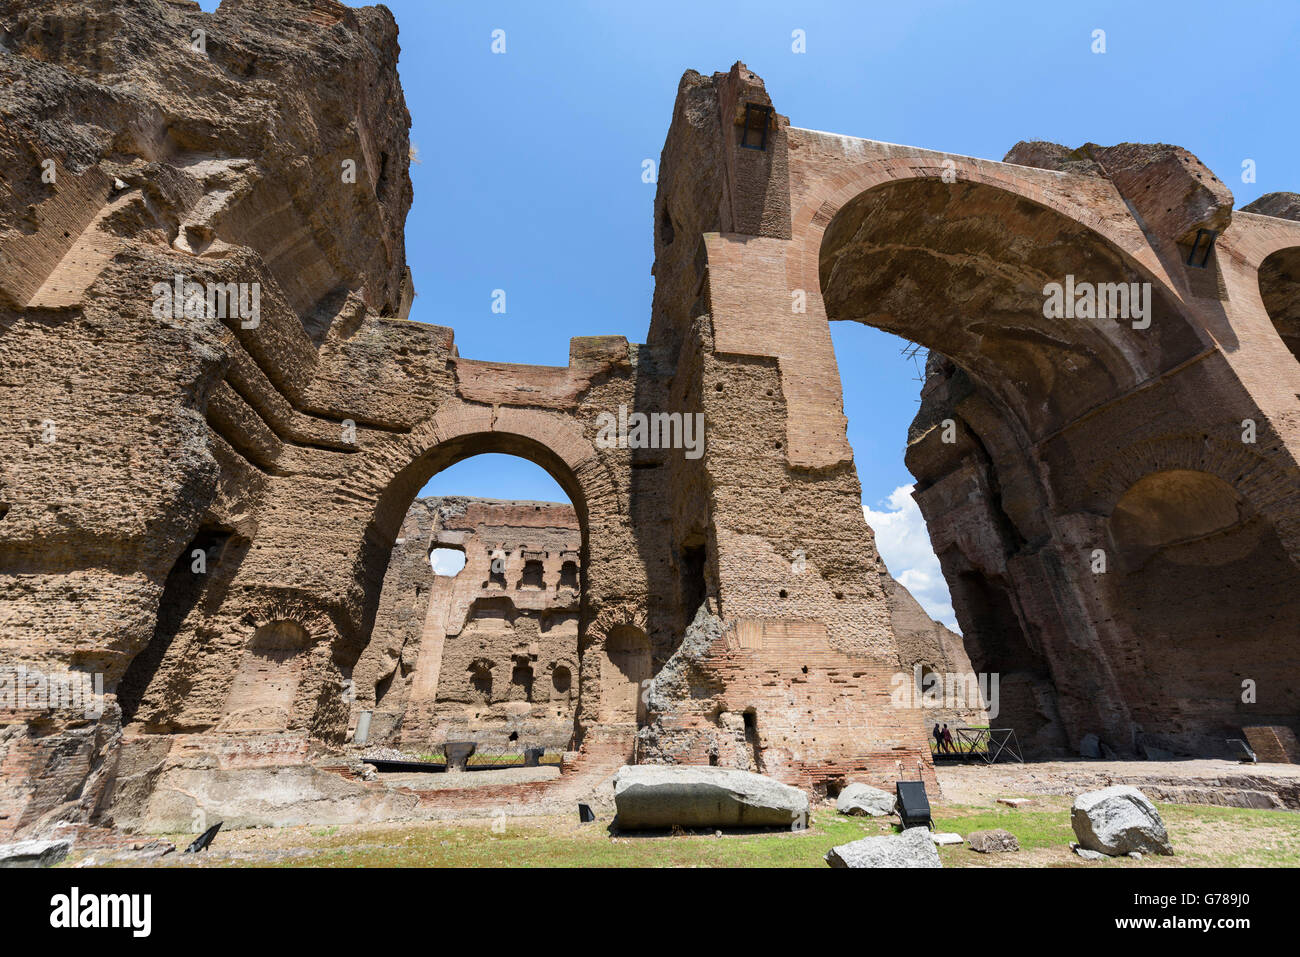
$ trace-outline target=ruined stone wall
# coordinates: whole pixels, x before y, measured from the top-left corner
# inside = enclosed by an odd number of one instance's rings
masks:
[[[815,787],[855,770],[884,784],[900,762],[930,770],[920,711],[890,706],[890,682],[901,670],[879,559],[861,511],[861,491],[844,436],[838,374],[827,328],[796,313],[777,257],[790,236],[788,120],[767,108],[757,129],[746,103],[771,108],[761,80],[739,63],[727,74],[685,75],[661,160],[656,209],[656,287],[649,344],[679,351],[677,386],[689,384],[710,429],[698,479],[708,495],[704,589],[711,602],[694,623],[713,622],[707,634],[687,638],[653,683],[637,753],[642,760],[722,763],[766,770]],[[787,353],[810,360],[793,375],[778,360]]]
[[[1211,755],[1250,722],[1297,723],[1297,647],[1276,637],[1298,633],[1300,395],[1289,337],[1297,290],[1290,255],[1299,237],[1284,197],[1233,215],[1231,193],[1197,158],[1176,147],[1127,144],[1072,150],[1025,143],[1000,163],[794,128],[775,111],[761,81],[739,63],[727,74],[685,76],[661,166],[656,232],[656,296],[650,340],[697,349],[700,390],[712,427],[706,470],[711,498],[711,583],[721,616],[825,622],[831,644],[892,657],[900,640],[864,567],[875,563],[869,535],[856,528],[858,500],[827,319],[864,321],[932,348],[930,375],[906,456],[975,668],[1001,676],[1002,720],[1038,753],[1070,747],[1091,732],[1126,754],[1150,746]],[[1064,323],[1044,310],[1045,283],[1074,281],[1148,285],[1147,316],[1082,314]],[[1247,694],[1254,677],[1277,668],[1267,701]],[[693,249],[676,239],[687,230],[704,234]],[[784,521],[788,515],[817,516],[816,526]],[[761,113],[767,130],[761,142],[750,119]]]
[[[1294,222],[1231,209],[1231,193],[1195,157],[1175,147],[1157,146],[1013,151],[1004,164],[793,128],[788,130],[793,239],[782,248],[722,242],[722,252],[784,276],[783,295],[807,294],[807,316],[866,322],[932,348],[930,374],[905,457],[976,669],[1002,672],[1003,718],[1040,752],[1072,746],[1093,732],[1126,754],[1150,745],[1193,754],[1214,754],[1247,723],[1297,721],[1296,644],[1269,645],[1300,630],[1296,603],[1300,371],[1284,339],[1287,319],[1268,312],[1296,301],[1286,268],[1265,269],[1300,239]],[[1148,316],[1050,318],[1044,308],[1045,283],[1149,283]],[[1271,684],[1269,699],[1243,700],[1243,681],[1276,668],[1286,677]],[[779,349],[780,369],[825,368],[804,350]],[[817,403],[799,417],[833,425],[835,412]],[[741,308],[741,341],[756,341],[758,328]],[[740,270],[731,283],[738,297],[754,285]]]
[[[611,336],[572,339],[566,367],[508,365],[459,357],[451,328],[412,323],[402,228],[410,203],[408,117],[397,77],[397,25],[384,7],[351,9],[333,0],[225,0],[215,14],[165,0],[0,0],[0,371],[0,552],[0,665],[43,673],[70,669],[102,680],[103,710],[20,706],[0,715],[0,840],[66,818],[193,822],[236,792],[255,804],[283,767],[336,760],[363,701],[416,691],[424,642],[417,611],[384,597],[385,578],[413,584],[419,557],[393,548],[419,491],[436,472],[482,451],[520,455],[547,469],[570,497],[581,534],[576,634],[566,611],[561,637],[576,640],[575,774],[605,775],[623,759],[732,762],[817,788],[854,774],[881,784],[929,759],[923,710],[895,706],[890,685],[918,659],[862,513],[828,320],[866,321],[935,351],[906,455],[975,668],[1003,671],[1007,719],[1045,749],[1098,732],[1119,751],[1149,742],[1195,750],[1241,724],[1294,726],[1299,709],[1300,383],[1288,340],[1300,230],[1284,201],[1233,214],[1228,189],[1177,147],[1027,148],[1001,164],[793,128],[749,70],[684,75],[661,160],[655,208],[655,290],[646,345]],[[1152,284],[1151,323],[1045,321],[1043,283],[1073,275]],[[704,416],[704,447],[636,448],[602,439],[602,421],[625,412]],[[440,706],[473,707],[460,684],[399,734],[437,734]],[[512,645],[522,600],[511,596],[486,646]],[[244,310],[209,308],[206,293],[231,283]],[[1207,230],[1218,237],[1204,269],[1186,262]],[[962,665],[954,646],[932,632],[935,654]],[[445,673],[469,676],[468,643]],[[1241,701],[1242,682],[1259,678],[1257,699]]]
[[[638,351],[620,338],[574,340],[567,368],[504,366],[459,359],[450,330],[404,319],[412,295],[402,250],[402,225],[410,200],[408,122],[396,76],[396,26],[383,8],[351,9],[327,0],[225,3],[216,15],[157,0],[0,5],[5,45],[5,164],[22,173],[7,185],[0,267],[4,418],[23,427],[4,431],[0,647],[6,664],[36,669],[73,668],[103,676],[103,715],[22,711],[5,717],[0,793],[5,833],[40,829],[44,820],[97,814],[112,793],[167,791],[173,814],[184,817],[191,773],[236,774],[250,763],[292,761],[347,737],[354,665],[369,639],[392,544],[411,502],[432,473],[476,452],[517,453],[547,468],[569,492],[590,536],[582,549],[587,576],[580,614],[592,620],[608,606],[656,609],[640,552],[657,553],[658,528],[632,528],[628,452],[593,447],[598,412],[635,401]],[[179,275],[189,282],[257,285],[259,316],[165,309],[154,301]],[[599,670],[578,683],[579,693],[600,694]],[[40,180],[45,158],[59,171],[50,183]],[[207,49],[193,50],[188,39],[201,28]]]
[[[1300,648],[1278,636],[1297,633],[1300,622],[1294,522],[1300,478],[1294,459],[1294,411],[1264,375],[1295,383],[1298,374],[1260,301],[1270,279],[1240,276],[1240,265],[1274,226],[1231,210],[1231,194],[1193,157],[1173,147],[1088,148],[1072,152],[1044,144],[1020,144],[1007,159],[1059,168],[1082,166],[1097,186],[1167,193],[1162,217],[1180,208],[1186,220],[1158,232],[1148,219],[1145,236],[1178,301],[1157,304],[1151,330],[1124,333],[1141,348],[1165,340],[1126,388],[1107,384],[1090,396],[1086,376],[1070,381],[1081,417],[1035,427],[990,384],[997,380],[933,355],[906,461],[918,479],[918,495],[977,666],[1002,671],[1007,713],[1033,751],[1059,748],[1092,731],[1121,753],[1158,749],[1197,755],[1224,753],[1226,740],[1254,722],[1296,724]],[[1204,270],[1186,265],[1197,228],[1221,230],[1216,249]],[[1281,675],[1265,695],[1251,701],[1243,682],[1265,672]],[[943,420],[956,425],[956,441],[944,445],[938,437]],[[1106,278],[1095,260],[1069,268]]]
[[[577,693],[581,531],[573,507],[558,503],[500,501],[453,497],[417,499],[405,520],[391,558],[371,639],[354,672],[356,695],[353,712],[372,711],[369,742],[432,751],[445,740],[473,740],[484,744],[567,748],[573,736]],[[450,548],[465,554],[465,565],[456,575],[434,574],[429,558],[432,549]]]
[[[409,203],[407,120],[396,76],[396,24],[383,8],[351,10],[338,3],[227,2],[215,16],[189,5],[140,0],[125,3],[25,2],[0,3],[5,55],[0,61],[5,178],[0,243],[0,417],[13,424],[3,437],[0,658],[30,667],[100,674],[107,693],[103,720],[54,713],[8,725],[0,793],[4,830],[23,829],[45,815],[93,811],[112,766],[122,707],[141,720],[176,727],[185,701],[217,718],[244,644],[272,619],[269,595],[226,602],[240,568],[262,585],[285,580],[284,568],[257,572],[258,532],[276,524],[276,481],[314,469],[313,460],[352,457],[337,407],[312,389],[315,370],[337,364],[338,345],[362,315],[395,315],[409,299],[401,229]],[[172,286],[180,275],[188,282],[258,284],[261,319],[217,319],[161,304],[157,285]],[[330,668],[328,640],[306,653],[302,726],[316,721],[311,701]],[[169,651],[188,654],[193,667],[143,702],[147,675]],[[334,608],[344,619],[361,611],[356,583],[335,590]],[[222,682],[187,680],[214,660],[223,662]],[[338,172],[344,157],[357,163],[356,183],[345,189]],[[176,642],[187,614],[196,608],[205,620]],[[438,352],[439,331],[419,329],[415,337]],[[207,31],[203,53],[189,46],[196,29]],[[325,328],[334,334],[324,357],[317,353]],[[198,551],[206,557],[204,573],[192,573]]]

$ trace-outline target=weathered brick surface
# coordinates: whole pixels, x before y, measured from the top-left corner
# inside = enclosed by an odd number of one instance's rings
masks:
[[[566,748],[571,741],[577,692],[581,530],[571,505],[451,498],[417,499],[405,519],[390,560],[370,641],[353,672],[356,689],[352,724],[363,709],[373,711],[369,741],[374,744],[399,743],[409,750],[432,750],[446,740],[473,740],[486,744]],[[465,565],[455,576],[434,575],[429,556],[438,547],[463,552]]]
[[[1300,763],[1300,749],[1295,732],[1288,726],[1247,726],[1242,729],[1249,745],[1256,754],[1257,761],[1263,763]]]
[[[1168,147],[1101,152],[1087,169],[1034,169],[798,129],[773,110],[762,150],[745,149],[746,104],[772,105],[761,80],[739,63],[728,74],[684,75],[662,156],[655,208],[655,293],[645,345],[609,336],[573,340],[568,365],[549,369],[460,358],[451,329],[414,323],[401,229],[410,201],[408,118],[397,78],[397,29],[389,11],[320,0],[230,0],[215,14],[160,0],[0,0],[6,28],[0,161],[12,172],[0,201],[0,418],[0,640],[0,663],[102,674],[107,704],[100,718],[18,712],[0,734],[0,836],[104,813],[171,821],[198,808],[190,792],[269,787],[279,760],[308,788],[322,779],[303,763],[340,750],[388,655],[371,637],[402,617],[383,595],[394,546],[417,492],[441,469],[483,451],[522,455],[550,471],[572,500],[582,575],[574,632],[573,739],[581,754],[557,785],[576,795],[640,747],[659,760],[745,760],[805,786],[931,770],[922,713],[890,702],[893,679],[919,661],[913,634],[901,643],[888,580],[863,517],[827,321],[866,321],[935,350],[907,455],[975,667],[1006,672],[1019,694],[1006,713],[1044,748],[1097,731],[1121,751],[1143,742],[1194,749],[1243,724],[1292,725],[1299,710],[1300,577],[1300,390],[1287,317],[1300,224],[1279,216],[1232,212],[1222,184],[1197,185],[1189,157]],[[1046,321],[1042,285],[1070,273],[1096,281],[1150,282],[1155,295],[1149,328],[1112,320]],[[621,411],[703,415],[704,449],[617,447],[602,440],[600,416]],[[158,308],[156,287],[180,275],[193,282],[257,284],[261,321]],[[1210,269],[1185,266],[1187,229],[1221,227]],[[445,646],[411,673],[436,706],[449,670]],[[705,682],[698,696],[644,693],[667,669]],[[1148,223],[1134,217],[1146,188],[1185,201]],[[406,813],[417,803],[360,789],[363,813]],[[728,637],[691,644],[689,627],[703,608]],[[934,654],[961,669],[964,656],[935,632]],[[209,40],[204,54],[182,41],[201,27]],[[1023,160],[1054,164],[1059,152],[1035,148]],[[1104,575],[1087,564],[1097,548],[1110,558]],[[1242,680],[1257,679],[1258,698],[1242,701]]]

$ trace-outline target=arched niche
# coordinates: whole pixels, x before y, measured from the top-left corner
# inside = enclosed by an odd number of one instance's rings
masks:
[[[269,622],[257,629],[243,655],[223,709],[218,731],[287,731],[292,723],[295,701],[305,658],[304,652],[310,643],[310,635],[303,626],[294,621],[281,620]]]
[[[1274,252],[1261,263],[1258,272],[1258,279],[1261,298],[1275,329],[1292,354],[1300,360],[1300,247],[1289,247]]]
[[[651,677],[651,653],[649,639],[644,631],[632,625],[620,624],[610,629],[606,638],[601,666],[601,720],[613,722],[639,722],[644,719],[645,707],[642,691],[643,683]]]
[[[1148,474],[1133,484],[1116,504],[1110,518],[1110,532],[1117,548],[1123,552],[1135,555],[1194,542],[1231,529],[1243,520],[1243,507],[1238,493],[1218,476],[1198,470],[1172,469]]]

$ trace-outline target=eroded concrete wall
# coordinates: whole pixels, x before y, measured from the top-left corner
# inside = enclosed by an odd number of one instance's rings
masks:
[[[117,799],[123,820],[147,820],[151,789],[187,794],[184,776],[220,771],[228,785],[278,765],[315,761],[346,744],[359,682],[356,667],[371,640],[393,544],[416,493],[439,470],[479,451],[518,454],[546,467],[570,495],[581,532],[572,736],[592,767],[631,757],[637,725],[648,718],[636,692],[679,649],[686,627],[706,600],[736,603],[735,612],[797,620],[813,612],[748,600],[742,575],[769,562],[774,546],[743,512],[785,467],[775,454],[757,472],[732,468],[753,436],[722,427],[757,388],[773,424],[784,415],[772,369],[715,357],[697,291],[666,280],[655,310],[687,318],[642,346],[612,336],[573,340],[567,367],[511,366],[459,357],[450,329],[405,320],[412,295],[401,232],[410,201],[408,119],[396,77],[397,27],[383,8],[350,9],[330,0],[228,2],[215,14],[160,0],[53,2],[0,6],[6,27],[6,163],[22,173],[7,187],[2,258],[4,410],[21,427],[6,431],[1,554],[5,608],[1,641],[6,664],[33,669],[74,669],[103,678],[103,713],[16,710],[4,724],[3,830],[28,833],[57,818],[96,816]],[[601,418],[622,410],[706,415],[714,458],[600,442]],[[855,609],[830,627],[831,639],[849,655],[859,650],[847,622],[860,621],[882,671],[895,666],[879,582],[854,580],[874,563],[870,555],[839,572]],[[203,292],[224,283],[257,292],[257,313],[208,309]],[[924,746],[918,730],[841,740],[857,754]],[[730,217],[758,217],[780,230],[783,200],[776,194],[730,202]],[[837,532],[844,552],[867,532],[860,517]],[[857,496],[851,468],[839,469],[835,495]],[[678,250],[699,243],[685,220]],[[201,51],[184,42],[199,29],[206,39]]]
[[[1228,191],[1183,151],[1167,147],[1112,148],[1064,162],[1051,149],[996,163],[792,128],[750,70],[684,75],[664,149],[655,208],[655,290],[646,345],[608,336],[572,340],[566,367],[508,365],[459,357],[450,328],[413,323],[401,228],[410,204],[408,118],[397,79],[397,26],[384,7],[350,9],[330,0],[227,0],[215,15],[163,0],[2,2],[5,198],[0,207],[0,411],[14,427],[0,431],[0,655],[8,666],[101,676],[104,710],[13,708],[0,731],[0,837],[103,812],[116,795],[125,820],[149,820],[151,793],[179,803],[165,817],[220,811],[219,793],[262,786],[279,766],[329,762],[347,742],[359,685],[372,695],[388,650],[368,650],[376,621],[406,627],[382,596],[394,546],[416,494],[437,471],[478,452],[516,453],[546,468],[569,494],[580,531],[572,775],[603,775],[626,759],[746,763],[814,789],[853,774],[885,785],[904,767],[930,774],[923,712],[893,705],[890,686],[915,663],[905,654],[847,442],[829,319],[869,322],[933,348],[932,374],[906,452],[974,664],[1018,676],[1017,720],[1045,747],[1098,731],[1121,750],[1154,738],[1191,748],[1234,723],[1295,723],[1300,384],[1287,341],[1290,267],[1272,258],[1300,245],[1300,224],[1272,214],[1232,211]],[[1096,267],[1106,279],[1151,282],[1155,304],[1146,335],[1122,323],[1044,324],[1042,282]],[[701,454],[605,442],[606,422],[620,411],[704,416]],[[213,313],[188,294],[185,282],[258,289],[258,315]],[[1188,244],[1203,229],[1219,233],[1209,269],[1184,266]],[[1258,700],[1240,708],[1240,681],[1260,673]],[[202,803],[187,781],[220,772]],[[1097,548],[1111,557],[1104,575],[1089,566]]]
[[[835,364],[824,330],[829,319],[866,322],[931,348],[929,377],[907,447],[907,462],[976,670],[1001,671],[1004,717],[1040,752],[1075,746],[1090,732],[1126,754],[1150,745],[1195,754],[1216,753],[1248,723],[1296,724],[1300,610],[1296,605],[1300,370],[1286,341],[1294,295],[1284,258],[1300,236],[1293,220],[1233,210],[1231,193],[1197,158],[1174,146],[1129,144],[1076,151],[1025,143],[1000,163],[794,128],[777,115],[771,136],[784,141],[785,168],[768,176],[768,190],[791,194],[790,229],[706,237],[707,282],[716,350],[774,362],[791,405],[785,423],[788,464],[828,476],[851,455],[840,443],[839,404],[810,397],[813,385],[834,384]],[[1146,316],[1047,315],[1046,283],[1137,283],[1150,289]],[[1257,207],[1275,214],[1295,207],[1280,199]],[[1271,674],[1268,696],[1255,695],[1262,674]],[[818,505],[819,527],[834,506]]]

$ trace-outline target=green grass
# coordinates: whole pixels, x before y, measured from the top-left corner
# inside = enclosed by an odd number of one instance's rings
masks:
[[[725,835],[721,839],[710,833],[637,835],[624,833],[611,836],[604,821],[581,826],[566,819],[508,819],[498,833],[487,823],[421,825],[398,838],[389,830],[364,831],[320,842],[315,855],[284,862],[284,866],[353,867],[494,867],[826,867],[822,857],[830,847],[866,836],[892,832],[879,821],[845,817],[827,809],[813,814],[813,827],[801,833],[784,831]]]
[[[1141,860],[1119,858],[1087,863],[1068,850],[1075,837],[1070,822],[1071,798],[1062,796],[1036,796],[1030,805],[1015,809],[1001,805],[995,807],[947,806],[936,809],[936,829],[967,834],[976,830],[1002,828],[1016,835],[1023,854],[1003,855],[980,855],[964,845],[939,848],[944,866],[1003,865],[1135,867],[1145,866],[1300,867],[1300,812],[1156,803],[1174,849],[1174,856],[1148,856]]]
[[[1075,838],[1070,821],[1068,799],[1049,799],[1036,800],[1035,805],[1015,809],[999,804],[995,809],[984,807],[951,806],[935,809],[935,826],[938,831],[956,832],[965,835],[975,831],[1000,828],[1016,835],[1022,850],[1043,849],[1068,846]],[[941,852],[960,852],[967,855],[975,854],[963,845],[941,848]],[[1049,800],[1052,806],[1036,806]]]
[[[1162,803],[1157,805],[1171,835],[1181,834],[1196,838],[1194,845],[1186,848],[1184,855],[1189,864],[1200,866],[1227,866],[1300,867],[1300,813],[1267,811],[1224,807],[1200,807]],[[1179,850],[1175,837],[1175,851]]]
[[[434,867],[826,867],[823,857],[830,848],[862,837],[895,833],[894,819],[847,817],[825,807],[814,810],[809,830],[742,833],[610,834],[607,819],[581,826],[573,816],[511,818],[500,821],[413,822],[309,829],[305,827],[232,832],[222,842],[230,857],[212,855],[201,866]],[[1035,796],[1023,807],[936,804],[935,829],[967,835],[975,830],[1002,828],[1017,836],[1022,850],[1018,853],[982,855],[963,845],[939,847],[944,866],[1146,867],[1225,866],[1300,867],[1300,813],[1166,804],[1158,805],[1174,846],[1175,856],[1086,862],[1071,852],[1070,797]],[[170,835],[178,845],[185,837]]]

